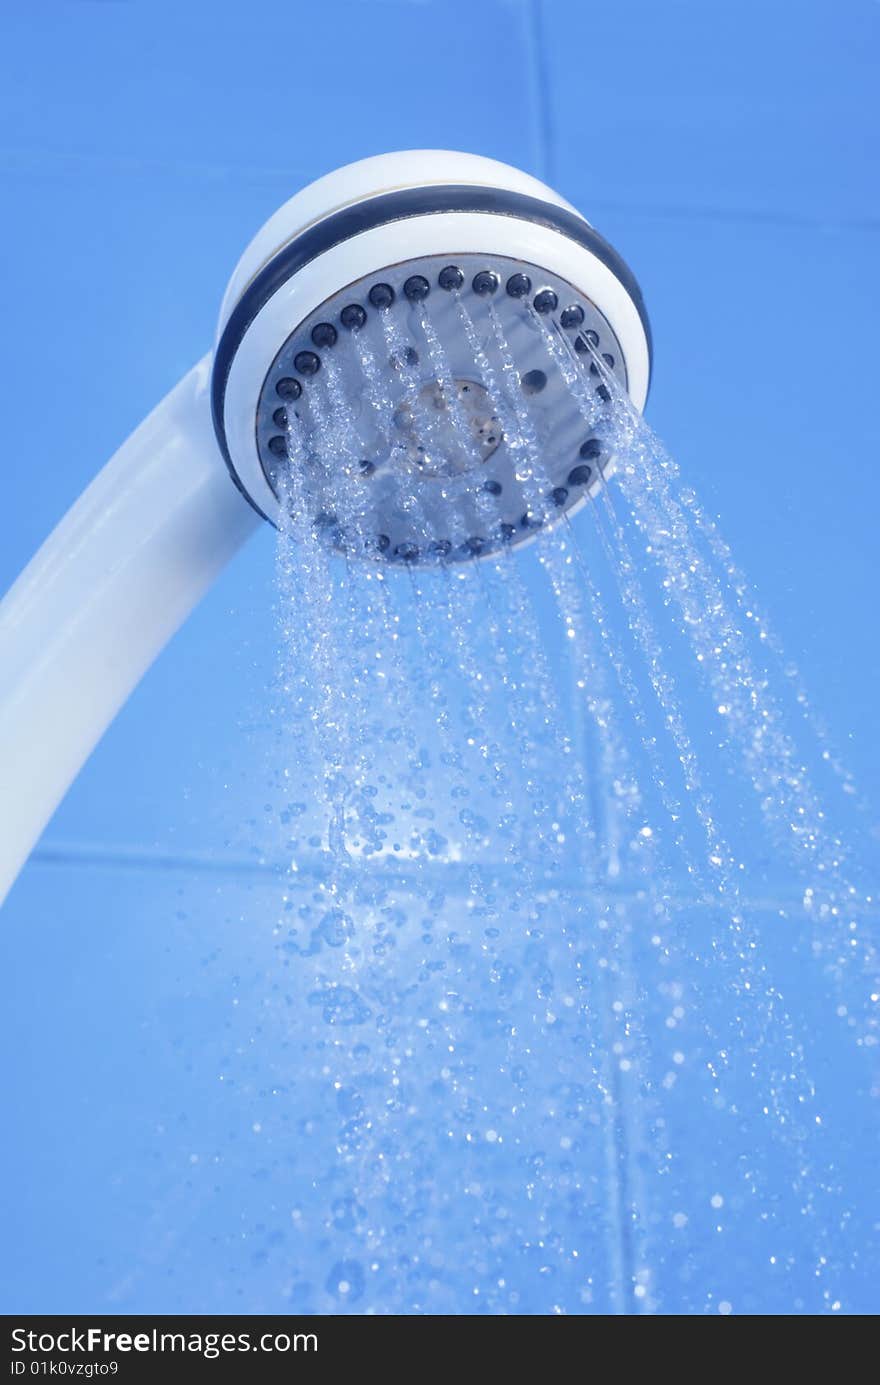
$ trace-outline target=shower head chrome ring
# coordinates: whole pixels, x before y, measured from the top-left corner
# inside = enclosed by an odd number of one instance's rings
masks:
[[[291,359],[282,378],[288,391],[307,392],[309,383],[305,353],[290,346],[318,314],[320,328],[344,335],[338,310],[351,291],[373,311],[364,295],[371,279],[381,287],[392,280],[394,295],[403,304],[402,287],[425,266],[443,260],[485,264],[487,271],[532,279],[537,290],[546,278],[566,286],[565,294],[599,314],[614,341],[620,382],[640,410],[647,396],[651,362],[650,330],[638,284],[622,260],[583,218],[544,185],[512,168],[474,156],[437,152],[412,152],[366,160],[322,179],[291,200],[258,234],[234,273],[222,310],[212,378],[212,408],[218,442],[235,483],[259,513],[277,524],[280,506],[266,452],[265,408],[259,406],[272,391],[286,346]]]

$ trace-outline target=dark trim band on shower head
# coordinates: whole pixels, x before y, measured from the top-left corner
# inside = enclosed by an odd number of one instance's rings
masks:
[[[558,232],[586,249],[610,271],[625,290],[637,312],[645,334],[650,365],[652,351],[650,326],[640,287],[625,261],[587,222],[566,208],[523,194],[497,188],[468,185],[441,185],[409,188],[365,199],[330,215],[283,246],[249,283],[228,318],[215,352],[211,386],[212,416],[218,444],[234,483],[256,511],[267,518],[240,481],[231,458],[225,432],[224,415],[226,388],[232,363],[247,330],[278,289],[312,261],[347,240],[378,227],[406,219],[442,213],[473,213],[495,215],[533,223]]]

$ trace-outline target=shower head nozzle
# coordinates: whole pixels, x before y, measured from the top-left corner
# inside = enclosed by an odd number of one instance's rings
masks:
[[[646,400],[651,362],[650,331],[639,288],[624,262],[578,213],[545,185],[513,168],[478,156],[440,151],[412,151],[363,160],[316,181],[285,204],[257,234],[233,274],[223,305],[213,367],[212,404],[217,439],[234,480],[255,509],[275,523],[294,505],[331,545],[354,556],[406,563],[473,559],[531,537],[535,529],[585,502],[610,461],[598,418],[609,391],[600,378],[586,386],[596,405],[595,427],[584,398],[578,352],[600,361],[639,410]]]

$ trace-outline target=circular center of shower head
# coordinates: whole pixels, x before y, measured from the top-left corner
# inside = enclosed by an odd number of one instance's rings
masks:
[[[407,563],[470,560],[530,538],[538,528],[581,504],[598,485],[611,457],[602,431],[610,399],[608,374],[627,388],[622,348],[604,315],[568,283],[540,267],[502,256],[450,254],[410,260],[352,282],[324,301],[289,335],[270,366],[260,393],[256,416],[256,443],[262,469],[281,506],[324,541],[346,555]]]
[[[394,427],[405,440],[407,456],[421,478],[451,477],[481,470],[503,440],[499,414],[486,386],[476,380],[450,379],[431,379],[420,387],[414,397],[405,399],[394,412]]]

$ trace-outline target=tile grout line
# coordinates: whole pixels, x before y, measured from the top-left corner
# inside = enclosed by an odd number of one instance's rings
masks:
[[[308,880],[327,865],[322,859],[309,857],[299,860],[297,869],[290,873],[287,862],[257,856],[253,859],[237,856],[224,858],[192,851],[166,852],[134,846],[109,847],[58,843],[41,845],[31,855],[30,864],[35,867],[160,871],[226,876],[261,877],[269,879]],[[743,899],[744,908],[763,911],[793,908],[802,902],[802,892],[781,890]],[[594,880],[587,883],[605,898],[638,902],[645,894],[645,888],[637,882],[612,886]],[[364,867],[370,873],[392,877],[405,884],[413,874],[413,864],[405,860],[389,859]],[[548,887],[580,889],[585,885],[581,869],[573,864],[571,872],[554,873],[546,878]],[[435,862],[436,873],[447,879],[459,875],[466,878],[472,867],[463,861]],[[683,893],[671,901],[680,907],[710,907],[712,903],[698,895]],[[485,861],[478,869],[493,877],[504,873],[503,862]],[[859,911],[862,916],[873,916],[878,907],[872,905]]]
[[[79,171],[86,166],[96,173],[113,172],[135,176],[147,173],[173,177],[204,178],[206,182],[218,182],[238,177],[261,185],[294,179],[308,181],[320,171],[253,165],[184,163],[171,160],[152,160],[97,156],[76,151],[48,153],[35,168],[26,152],[0,148],[0,169],[12,176],[22,173],[61,176]],[[725,225],[765,226],[791,230],[875,234],[880,230],[880,219],[869,215],[833,218],[798,212],[638,202],[630,204],[598,198],[591,203],[596,210],[624,217],[651,218],[672,221],[703,220]],[[539,7],[542,0],[522,0],[527,44],[530,52],[529,77],[535,109],[535,169],[541,177],[552,184],[554,171],[554,137],[550,86],[543,43],[543,25]],[[539,39],[531,36],[538,25]]]
[[[555,161],[553,157],[553,124],[547,68],[542,0],[522,0],[524,25],[533,110],[536,156],[535,162],[538,175],[542,180],[552,185]]]

